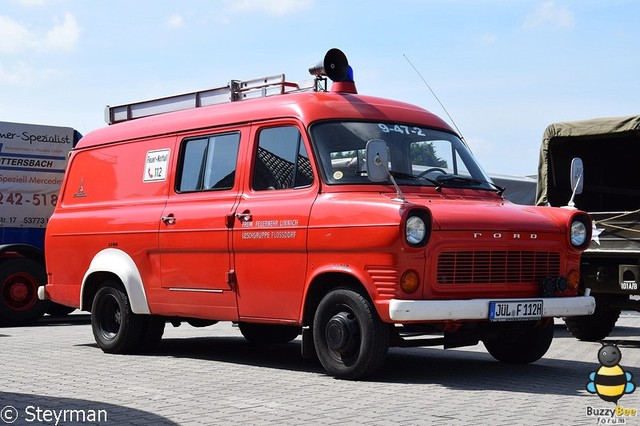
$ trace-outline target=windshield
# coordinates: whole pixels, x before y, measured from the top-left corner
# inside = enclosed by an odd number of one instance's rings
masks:
[[[458,187],[493,190],[490,179],[482,170],[465,144],[455,135],[432,129],[397,123],[381,122],[323,122],[314,125],[311,129],[311,134],[320,159],[325,181],[330,184],[363,184],[370,183],[366,171],[366,144],[371,139],[383,139],[388,146],[389,170],[399,185],[420,185],[450,187]]]

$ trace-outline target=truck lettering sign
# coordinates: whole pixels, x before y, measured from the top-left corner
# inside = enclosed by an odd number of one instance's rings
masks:
[[[493,239],[501,239],[505,238],[516,239],[527,239],[534,240],[538,238],[537,234],[533,233],[529,234],[514,233],[510,235],[497,232],[490,235]],[[472,234],[474,239],[481,238],[490,238],[487,236],[485,234],[480,232],[476,232]]]

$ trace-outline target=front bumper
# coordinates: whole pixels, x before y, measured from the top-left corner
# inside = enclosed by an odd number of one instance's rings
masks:
[[[489,302],[512,301],[517,301],[517,299],[481,299],[459,300],[407,300],[391,299],[389,305],[389,314],[392,321],[400,321],[477,320],[489,320]],[[579,297],[535,298],[543,301],[543,317],[560,317],[590,315],[595,311],[595,299],[590,296],[577,296]]]

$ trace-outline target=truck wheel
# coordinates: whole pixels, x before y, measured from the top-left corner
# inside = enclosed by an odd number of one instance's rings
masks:
[[[373,373],[383,365],[388,351],[390,334],[388,325],[381,321],[371,302],[361,294],[352,290],[343,288],[331,291],[321,301],[314,316],[313,331],[315,349],[321,363],[327,372],[337,378],[350,379],[358,379],[363,378]]]
[[[619,317],[621,310],[609,306],[610,299],[602,297],[596,296],[596,307],[593,314],[589,316],[582,316],[568,317],[564,318],[565,323],[571,334],[579,340],[593,342],[601,340],[607,337],[613,329]]]
[[[17,257],[12,259],[8,259],[0,263],[0,322],[9,325],[17,325],[32,322],[42,317],[47,309],[48,302],[39,300],[37,294],[38,287],[46,284],[46,273],[44,267],[39,263],[31,259]]]
[[[299,335],[301,330],[300,327],[284,325],[277,325],[257,324],[241,322],[238,325],[243,336],[250,342],[258,344],[273,344],[286,343],[292,341]]]
[[[496,339],[486,340],[483,341],[485,347],[490,354],[496,359],[502,362],[514,364],[525,364],[534,362],[543,357],[549,348],[553,339],[554,331],[554,325],[553,320],[549,320],[546,324],[534,327],[511,331]]]
[[[127,294],[113,282],[109,282],[97,292],[93,301],[91,315],[92,328],[95,339],[99,346],[104,352],[121,354],[135,352],[138,348],[147,324],[145,316],[134,314],[131,309]]]

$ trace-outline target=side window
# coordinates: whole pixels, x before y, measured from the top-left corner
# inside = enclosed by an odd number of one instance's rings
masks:
[[[260,131],[259,136],[258,148],[254,168],[252,186],[253,190],[272,190],[305,187],[311,185],[314,179],[309,158],[300,133],[296,127],[287,126],[285,127],[268,128]]]
[[[177,184],[176,192],[187,192],[213,190],[229,189],[233,187],[235,179],[235,174],[240,134],[236,132],[209,136],[187,140],[183,143],[180,167],[181,172]]]

